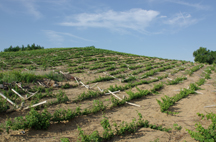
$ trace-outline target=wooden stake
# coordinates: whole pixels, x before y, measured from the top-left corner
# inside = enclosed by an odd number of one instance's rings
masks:
[[[74,77],[76,81],[78,84],[79,86],[79,83],[76,77]]]
[[[29,109],[31,107],[35,107],[43,104],[47,102],[48,101],[44,101],[39,103],[38,103],[31,106],[27,106],[29,107],[24,108],[24,110]]]
[[[117,91],[111,92],[113,93],[117,93],[121,91],[119,90]],[[112,93],[105,93],[107,95]]]
[[[65,74],[69,74],[69,72],[63,73],[65,72],[59,71],[60,73],[64,75]]]
[[[37,64],[32,61],[29,61],[32,63],[37,66]]]
[[[97,88],[102,92],[105,90],[101,89],[97,86]]]
[[[167,79],[172,80],[174,79],[172,79],[167,77]]]
[[[98,83],[97,83],[91,87],[89,88],[94,88]]]
[[[41,84],[38,80],[37,82],[40,83],[38,84],[44,87],[46,87],[42,82]]]
[[[195,92],[199,94],[203,94],[203,93],[196,91]]]
[[[15,103],[14,103],[9,99],[7,97],[0,93],[0,95],[8,101],[8,102],[16,107],[17,107]]]
[[[109,90],[107,91],[112,94],[114,96],[120,100],[122,100],[122,99]],[[141,106],[133,103],[127,102],[125,103],[135,106],[139,107]]]
[[[215,107],[216,105],[211,105],[210,106],[206,106],[203,108]]]
[[[150,77],[148,78],[155,79],[159,79],[157,78]]]
[[[80,83],[88,89],[90,89],[89,86],[85,85],[84,83],[80,81]]]
[[[13,89],[11,89],[14,93],[18,95],[20,98],[24,100],[24,98],[17,92]]]

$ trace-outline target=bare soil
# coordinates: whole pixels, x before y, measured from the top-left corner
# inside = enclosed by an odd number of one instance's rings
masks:
[[[200,86],[203,89],[198,91],[204,94],[192,94],[187,97],[180,100],[174,106],[170,107],[170,110],[179,113],[175,115],[169,115],[162,113],[156,99],[161,100],[161,97],[166,96],[173,96],[179,92],[173,90],[187,88],[189,84],[198,81],[203,70],[207,67],[205,66],[196,72],[191,76],[187,75],[187,79],[176,85],[167,85],[157,94],[147,96],[131,101],[133,103],[140,105],[142,107],[137,107],[126,104],[120,107],[116,107],[105,111],[94,114],[84,116],[80,116],[74,119],[57,124],[51,124],[48,130],[25,130],[25,134],[21,134],[22,130],[12,131],[11,129],[9,135],[5,132],[0,132],[0,141],[5,142],[17,142],[21,141],[36,142],[59,142],[61,138],[66,137],[72,142],[77,141],[78,135],[77,125],[79,126],[84,130],[85,134],[89,134],[96,130],[102,135],[103,129],[100,123],[103,113],[108,118],[111,125],[115,120],[119,125],[122,121],[131,122],[133,118],[138,118],[137,111],[141,113],[144,119],[149,121],[152,124],[161,125],[167,128],[173,128],[173,124],[176,123],[183,128],[179,131],[173,129],[171,133],[155,130],[148,128],[141,128],[134,134],[128,134],[124,136],[116,136],[109,141],[114,142],[148,142],[158,140],[161,142],[181,142],[185,141],[192,142],[196,141],[187,133],[186,129],[195,130],[195,123],[199,122],[206,127],[210,124],[210,121],[202,120],[197,115],[198,111],[200,113],[206,114],[206,112],[211,112],[216,113],[216,108],[205,108],[203,107],[216,104],[216,93],[211,91],[215,90],[216,77],[216,73],[212,71],[211,77],[212,79],[207,80],[205,84]],[[48,107],[47,110],[52,114],[57,108],[71,109],[75,110],[78,105],[83,109],[92,107],[94,99],[89,99],[77,103],[71,102],[59,104]],[[81,85],[75,88],[62,89],[66,94],[70,100],[74,100],[76,97],[84,92],[88,92],[86,88]],[[85,83],[91,81],[100,76],[102,77],[107,75],[101,73],[91,74],[85,73],[70,74],[77,77]],[[23,116],[29,111],[17,111],[15,112],[0,114],[0,123],[5,122],[6,118],[12,117]],[[107,89],[111,85],[124,85],[127,83],[122,83],[117,80],[111,80],[113,81],[99,82],[98,85],[101,89]],[[153,85],[158,83],[168,81],[166,78],[160,81],[148,84],[139,85],[138,88],[143,89],[147,89],[149,90],[155,86]],[[103,100],[104,103],[110,105],[111,101],[110,102],[111,95],[104,95],[95,99]],[[179,71],[175,74],[169,76],[169,78],[175,79],[177,77],[185,76],[184,72]],[[152,76],[156,78],[157,76],[174,71],[170,69]],[[52,70],[42,71],[36,69],[36,74],[42,74],[47,73]],[[119,92],[117,95],[122,98],[126,93],[129,90]],[[69,84],[76,84],[76,81],[68,81]],[[46,100],[51,101],[53,98],[46,98],[40,101]],[[133,71],[129,71],[121,74],[129,74]],[[64,71],[66,67],[62,66],[60,69]],[[137,91],[136,88],[132,88],[133,93]],[[89,83],[90,87],[96,83]],[[61,85],[67,82],[60,82]],[[193,66],[189,66],[187,69],[191,68]],[[146,78],[146,80],[151,80],[150,78]],[[96,91],[97,87],[92,90]],[[144,73],[139,73],[138,76]],[[154,62],[160,61],[158,59]],[[57,89],[56,92],[61,89]]]

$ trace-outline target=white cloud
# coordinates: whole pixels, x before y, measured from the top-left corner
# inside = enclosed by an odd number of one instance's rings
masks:
[[[87,39],[77,36],[76,36],[70,33],[58,32],[50,30],[43,30],[43,31],[50,41],[53,42],[62,43],[65,39],[66,37],[64,36],[71,37],[82,40],[87,41],[94,41],[92,40]]]
[[[40,19],[42,17],[42,13],[41,15],[40,11],[38,11],[36,7],[37,7],[35,3],[34,4],[34,0],[21,0],[22,4],[26,7],[28,13],[32,15],[37,19]]]
[[[192,7],[200,10],[206,10],[210,9],[210,6],[202,5],[199,3],[190,3],[178,0],[165,0],[167,1],[179,4]]]
[[[43,30],[43,31],[51,42],[58,42],[59,43],[64,41],[63,35],[62,37],[58,32],[57,32],[50,30]]]
[[[158,11],[151,10],[135,9],[130,9],[132,10],[122,12],[118,12],[111,10],[105,12],[99,13],[90,14],[88,13],[83,13],[67,17],[65,22],[60,23],[60,25],[65,26],[84,27],[96,27],[107,28],[113,30],[126,30],[128,29],[137,31],[141,32],[145,32],[146,29],[153,20],[159,15]]]
[[[168,17],[163,15],[161,16],[159,17],[161,18],[166,18]]]
[[[180,12],[180,13],[175,14],[174,16],[163,22],[166,24],[179,27],[185,27],[189,26],[198,22],[198,21],[197,19],[193,19],[191,15],[189,14],[185,14]]]

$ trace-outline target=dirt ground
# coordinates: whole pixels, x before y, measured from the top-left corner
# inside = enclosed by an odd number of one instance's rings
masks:
[[[120,124],[122,121],[131,122],[133,118],[138,118],[137,111],[142,114],[144,120],[148,120],[152,124],[161,125],[167,128],[172,128],[175,123],[182,127],[181,131],[173,129],[170,133],[162,131],[150,129],[151,128],[140,128],[136,133],[123,136],[116,136],[109,141],[114,142],[148,142],[157,140],[161,142],[196,142],[188,133],[185,129],[195,130],[195,123],[199,122],[206,127],[210,124],[210,121],[200,119],[197,115],[198,112],[205,114],[208,112],[216,113],[216,108],[204,108],[205,106],[214,105],[216,104],[216,93],[214,92],[216,83],[216,73],[212,71],[211,78],[213,79],[208,79],[205,84],[200,86],[203,89],[198,91],[204,94],[192,94],[187,97],[180,100],[173,106],[171,106],[169,110],[180,113],[173,115],[168,115],[160,111],[160,107],[156,100],[156,99],[161,100],[161,97],[166,96],[173,96],[178,93],[176,89],[187,88],[189,84],[198,81],[203,70],[207,67],[205,66],[197,71],[191,76],[187,75],[187,79],[176,85],[165,85],[163,89],[159,91],[159,94],[148,95],[140,99],[132,100],[131,102],[142,106],[141,107],[137,107],[126,104],[120,107],[105,110],[103,113],[101,112],[94,114],[84,116],[80,116],[74,119],[57,124],[51,124],[48,130],[25,130],[25,134],[19,133],[23,130],[12,131],[11,129],[9,135],[5,132],[0,132],[0,141],[5,142],[17,142],[21,141],[34,142],[59,142],[61,138],[66,137],[72,142],[77,141],[78,135],[77,125],[79,126],[84,130],[85,134],[89,134],[95,130],[98,130],[101,135],[103,131],[103,129],[100,123],[103,114],[108,118],[111,125],[114,121]],[[75,103],[72,102],[59,104],[48,108],[47,110],[52,114],[57,108],[74,109],[79,105],[82,109],[92,107],[94,99],[90,99]],[[63,89],[70,100],[75,99],[77,95],[87,91],[85,87],[79,86],[75,88]],[[81,73],[72,75],[79,77],[84,83],[93,80],[99,76],[106,76],[102,73],[93,74]],[[13,113],[0,114],[0,123],[3,123],[7,117],[13,118],[19,116],[23,116],[29,111],[18,111]],[[111,80],[113,81],[99,82],[98,86],[103,89],[107,89],[111,85],[123,85],[126,83],[122,83],[117,80]],[[155,86],[152,84],[157,84],[163,81],[169,81],[166,78],[160,81],[148,84],[138,85],[137,87],[141,89],[147,89],[149,90]],[[103,100],[106,105],[112,102],[107,100],[111,99],[111,95],[104,95],[95,99]],[[177,77],[185,76],[184,72],[179,71],[175,74],[167,76],[173,79]],[[173,69],[170,69],[157,74],[151,77],[155,77],[173,71]],[[117,94],[121,99],[124,95],[128,96],[124,90]],[[37,70],[37,74],[43,74],[43,71]],[[132,88],[133,93],[137,91],[136,88]],[[75,81],[69,81],[70,84],[75,84]],[[92,82],[90,86],[95,85]],[[97,90],[97,87],[92,90]],[[44,99],[40,101],[47,100],[48,99]],[[149,80],[150,78],[145,79]]]

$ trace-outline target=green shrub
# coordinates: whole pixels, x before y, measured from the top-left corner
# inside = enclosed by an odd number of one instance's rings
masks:
[[[205,79],[204,78],[200,78],[202,79],[199,79],[199,81],[195,83],[198,85],[199,86],[200,86],[204,84],[205,83]]]
[[[137,88],[138,92],[134,93],[131,91],[127,91],[125,92],[129,95],[129,99],[126,100],[128,100],[137,99],[150,94],[151,93],[147,90],[142,90],[136,87],[136,90]]]
[[[179,82],[187,79],[187,77],[178,77],[174,80],[170,81],[167,82],[168,85],[174,85],[179,83]]]
[[[45,108],[42,113],[38,113],[37,111],[32,108],[29,113],[24,117],[26,118],[24,118],[21,116],[15,118],[13,122],[10,119],[6,121],[6,126],[8,130],[9,128],[13,130],[25,129],[32,128],[37,130],[41,130],[41,129],[45,130],[48,129],[48,128],[50,124],[51,115]]]
[[[156,92],[160,90],[164,87],[163,83],[158,83],[160,84],[154,85],[154,88],[152,89],[151,90],[152,93],[158,94],[158,92]]]
[[[216,114],[210,113],[208,113],[205,117],[205,115],[198,113],[197,112],[198,116],[200,116],[203,120],[206,117],[208,121],[208,119],[210,119],[212,123],[207,127],[209,128],[204,128],[201,123],[197,123],[195,124],[196,130],[197,131],[191,131],[193,130],[186,129],[191,136],[193,138],[198,141],[203,142],[215,142],[216,140],[216,130],[215,132],[216,124]]]
[[[9,110],[9,105],[8,107],[6,99],[0,97],[0,112],[5,112],[8,108]]]
[[[67,96],[64,92],[60,91],[58,91],[60,92],[56,94],[57,102],[58,103],[63,103],[68,101],[69,100]]]
[[[62,86],[61,87],[61,88],[66,89],[70,88],[71,87],[69,83],[67,83]]]
[[[46,79],[47,78],[55,81],[61,81],[65,80],[65,79],[64,75],[60,74],[57,74],[53,72],[49,72],[51,73],[45,74]]]
[[[26,82],[24,83],[36,82],[37,80],[42,78],[42,76],[38,76],[31,72],[27,72],[15,71],[10,71],[6,72],[0,73],[0,82],[5,82],[9,83],[14,82]]]
[[[60,138],[60,141],[63,142],[70,142],[69,139],[70,138]]]

